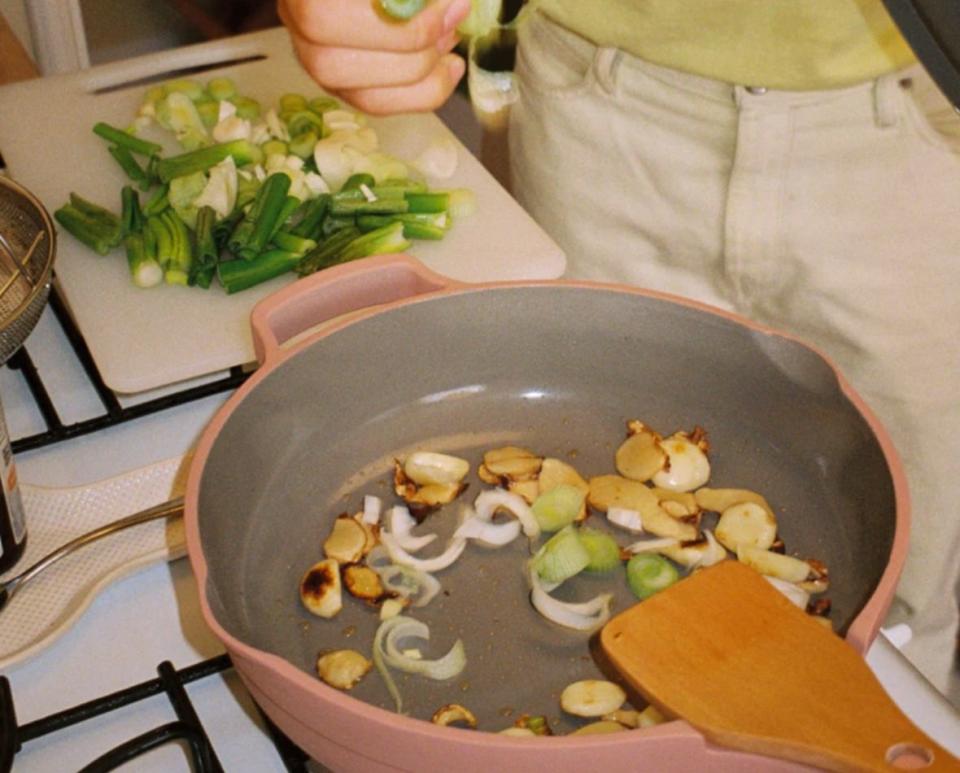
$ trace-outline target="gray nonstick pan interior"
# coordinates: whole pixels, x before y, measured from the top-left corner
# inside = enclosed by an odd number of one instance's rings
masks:
[[[629,418],[638,418],[665,434],[699,425],[707,430],[712,449],[712,486],[750,488],[765,495],[776,511],[788,553],[820,559],[830,568],[833,625],[843,632],[870,597],[887,564],[895,528],[895,502],[890,470],[871,428],[840,388],[835,372],[818,354],[800,344],[694,308],[634,293],[558,285],[461,292],[391,308],[320,339],[274,370],[238,405],[216,440],[200,481],[199,517],[202,549],[210,570],[206,592],[217,620],[237,638],[312,673],[319,651],[349,647],[369,654],[378,613],[353,598],[333,621],[312,617],[300,607],[297,588],[301,573],[322,557],[321,544],[337,514],[361,510],[363,494],[377,494],[390,506],[392,461],[418,448],[456,454],[469,459],[474,471],[484,449],[515,443],[572,462],[585,477],[614,472],[613,457]],[[481,729],[501,730],[523,713],[547,714],[562,732],[558,694],[572,680],[596,675],[586,636],[554,626],[531,608],[522,565],[529,549],[523,537],[497,551],[471,544],[458,562],[438,574],[445,593],[411,615],[430,624],[433,637],[423,655],[436,658],[462,637],[469,661],[462,675],[447,683],[397,676],[408,714],[424,719],[445,703],[462,702],[479,717]],[[614,613],[635,602],[621,574],[600,578],[577,578],[556,592],[559,597],[586,599],[605,589],[617,592]],[[392,711],[393,705],[378,675],[371,672],[351,694]],[[458,512],[455,504],[430,517],[420,530],[452,533]],[[463,500],[471,503],[483,486],[472,472]],[[594,513],[590,522],[603,526],[604,516]],[[633,539],[620,531],[621,545]]]

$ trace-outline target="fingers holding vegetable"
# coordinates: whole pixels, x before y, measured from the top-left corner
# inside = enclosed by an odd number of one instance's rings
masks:
[[[420,3],[404,0],[281,0],[278,4],[281,17],[290,31],[295,50],[305,70],[323,87],[338,94],[356,107],[379,114],[436,109],[449,96],[465,69],[461,60],[449,53],[458,41],[456,28],[470,12],[470,0],[436,0],[406,18]]]

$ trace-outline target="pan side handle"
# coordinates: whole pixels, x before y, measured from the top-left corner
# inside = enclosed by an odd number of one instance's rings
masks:
[[[405,253],[372,257],[326,269],[289,285],[259,302],[250,314],[256,360],[262,365],[278,356],[286,342],[318,325],[341,315],[371,307],[433,293],[455,289],[463,284],[427,269],[421,262]]]

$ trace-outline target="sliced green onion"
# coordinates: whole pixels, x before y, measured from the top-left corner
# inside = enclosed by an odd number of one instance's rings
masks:
[[[640,599],[645,599],[675,583],[679,578],[678,570],[671,562],[662,556],[652,553],[640,553],[631,557],[627,564],[626,572],[628,584],[635,596]]]
[[[94,133],[116,146],[123,147],[132,152],[147,156],[159,154],[162,150],[162,145],[141,139],[127,132],[102,122],[98,122],[93,129]]]
[[[436,213],[448,211],[449,205],[449,194],[446,192],[408,192],[403,195],[408,205],[408,211],[415,213]]]
[[[445,213],[429,214],[422,214],[401,213],[392,215],[358,215],[356,222],[361,231],[366,232],[381,228],[394,222],[402,222],[404,235],[407,239],[416,240],[440,240],[444,238],[447,232],[446,217]]]
[[[218,264],[217,271],[219,281],[229,295],[244,290],[293,270],[301,260],[302,254],[276,249],[265,251],[248,260],[240,259],[226,260]]]
[[[585,492],[578,488],[567,484],[560,484],[538,496],[531,506],[533,512],[542,530],[552,532],[557,531],[574,522],[581,511],[585,498]]]
[[[620,565],[621,561],[620,547],[614,538],[605,532],[593,528],[585,527],[580,530],[579,537],[589,556],[589,562],[585,568],[585,571],[596,573],[607,573]]]
[[[580,540],[576,529],[571,525],[560,530],[540,548],[531,560],[536,572],[545,582],[553,584],[561,583],[585,569],[590,561],[590,555]]]
[[[157,175],[162,182],[168,182],[174,178],[201,171],[206,171],[232,155],[238,167],[261,161],[263,154],[260,148],[246,140],[239,139],[186,152],[182,154],[159,160],[156,166]]]
[[[163,271],[156,259],[148,250],[147,240],[143,234],[134,232],[128,234],[124,240],[128,265],[133,283],[138,287],[146,289],[157,285],[162,282],[164,275]]]
[[[129,179],[137,183],[141,190],[148,190],[152,183],[146,171],[134,157],[130,150],[122,146],[112,145],[108,147],[108,151],[111,155],[118,163]]]
[[[321,194],[315,198],[304,201],[300,208],[300,216],[291,232],[298,236],[311,239],[317,239],[320,235],[323,222],[328,212],[331,200],[330,194]]]
[[[234,83],[230,78],[224,77],[216,77],[208,81],[206,89],[211,98],[218,101],[228,100],[236,94],[236,88]]]
[[[121,243],[123,235],[123,225],[120,217],[97,205],[71,193],[69,202],[54,212],[54,217],[63,228],[84,244],[103,256]]]

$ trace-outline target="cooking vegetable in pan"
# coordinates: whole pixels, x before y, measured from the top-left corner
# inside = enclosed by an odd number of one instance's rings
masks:
[[[587,601],[564,600],[553,594],[564,584],[587,575],[626,585],[640,602],[681,580],[684,574],[733,557],[756,570],[795,603],[821,616],[830,604],[809,605],[810,594],[828,589],[826,569],[819,562],[788,555],[779,539],[775,514],[762,496],[747,489],[706,489],[710,474],[708,434],[701,428],[664,437],[639,420],[627,421],[627,437],[612,457],[619,474],[584,479],[572,464],[541,456],[527,448],[508,446],[486,450],[476,467],[481,480],[495,487],[482,490],[470,505],[459,500],[459,525],[441,551],[426,559],[419,554],[439,538],[430,527],[444,519],[465,490],[471,462],[456,455],[418,450],[394,462],[393,493],[403,501],[384,510],[380,498],[366,494],[361,512],[337,517],[322,544],[324,558],[309,569],[300,582],[301,603],[314,615],[331,620],[343,609],[342,589],[381,618],[369,648],[373,663],[400,713],[404,711],[403,692],[393,672],[446,682],[461,674],[476,643],[457,639],[446,654],[431,658],[420,646],[429,647],[430,627],[413,615],[432,600],[443,586],[442,572],[457,561],[480,562],[483,551],[505,548],[524,532],[529,541],[516,570],[527,578],[532,607],[558,627],[557,636],[581,636],[587,653],[587,638],[611,617],[615,594],[603,591]],[[601,679],[585,679],[568,685],[560,695],[560,708],[569,715],[599,720],[575,729],[578,733],[613,732],[641,724],[636,709],[622,710],[628,696],[618,684]],[[339,650],[319,656],[316,668],[321,679],[342,690],[352,690],[368,672],[366,655],[350,650]],[[490,730],[463,704],[452,702],[434,711],[431,722]],[[704,525],[709,510],[718,514],[714,531]],[[587,500],[598,515],[590,522]],[[622,546],[617,539],[629,534],[631,541]],[[635,535],[659,535],[634,541]],[[406,689],[417,689],[408,678]]]

